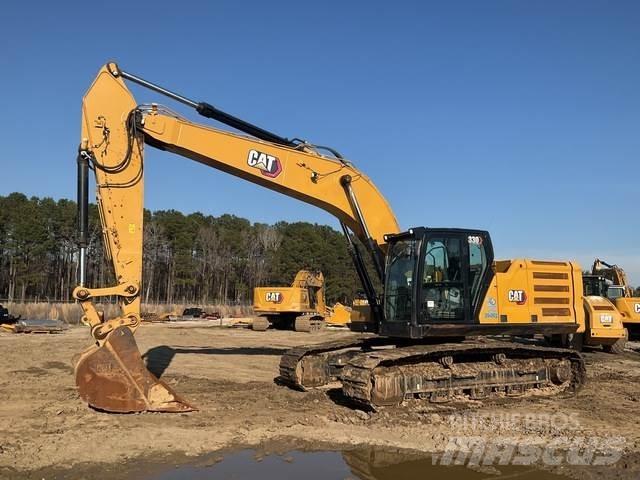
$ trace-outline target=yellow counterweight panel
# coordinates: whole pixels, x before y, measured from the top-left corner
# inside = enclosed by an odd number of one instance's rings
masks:
[[[583,298],[584,309],[586,313],[588,326],[585,340],[587,344],[610,344],[621,338],[625,338],[626,335],[621,314],[608,299],[596,296],[588,296]]]
[[[307,290],[303,288],[293,287],[256,287],[254,290],[253,308],[256,313],[266,313],[271,312],[275,313],[286,312],[310,312],[309,301]]]
[[[505,261],[495,261],[494,266],[495,274],[481,308],[479,322],[485,324],[510,323],[516,324],[575,323],[579,325],[577,332],[584,332],[584,314],[581,302],[582,288],[580,267],[569,262],[559,262],[522,259],[516,259]]]

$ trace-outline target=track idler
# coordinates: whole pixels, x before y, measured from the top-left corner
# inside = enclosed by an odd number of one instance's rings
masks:
[[[188,412],[196,409],[180,397],[167,385],[152,374],[146,367],[142,359],[132,332],[128,327],[122,326],[110,332],[101,346],[95,345],[89,348],[80,355],[75,367],[76,382],[81,398],[95,409],[118,413],[128,413],[148,411],[157,412]]]

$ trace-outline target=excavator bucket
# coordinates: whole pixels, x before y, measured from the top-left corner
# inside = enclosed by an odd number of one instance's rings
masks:
[[[80,355],[75,367],[76,382],[81,398],[94,408],[108,412],[127,413],[148,411],[163,412],[189,412],[197,409],[182,399],[167,385],[154,376],[146,367],[142,359],[132,332],[129,328],[122,326],[110,333],[102,346],[92,346]]]

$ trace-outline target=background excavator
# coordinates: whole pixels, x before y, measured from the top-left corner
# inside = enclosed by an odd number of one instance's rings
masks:
[[[595,259],[591,271],[591,275],[583,275],[585,294],[590,294],[597,295],[608,298],[615,306],[621,315],[623,323],[631,336],[637,337],[640,333],[640,297],[636,296],[633,288],[630,284],[624,270],[618,265],[608,263],[600,259]]]
[[[112,412],[154,411],[183,412],[195,408],[146,370],[132,334],[140,324],[143,200],[143,154],[144,144],[180,155],[326,210],[339,219],[369,306],[377,334],[293,349],[281,357],[280,381],[303,390],[340,379],[344,394],[354,401],[373,406],[399,403],[409,397],[445,402],[457,394],[479,399],[496,395],[519,395],[530,390],[540,393],[578,389],[586,376],[583,358],[572,350],[489,340],[464,340],[465,336],[546,334],[582,339],[585,344],[610,345],[624,340],[625,331],[616,311],[601,311],[603,298],[582,296],[581,268],[573,262],[517,259],[495,262],[490,235],[484,230],[417,227],[402,231],[390,207],[370,179],[333,149],[282,137],[218,110],[208,103],[194,101],[124,71],[111,62],[100,70],[83,100],[81,141],[77,160],[80,255],[80,284],[73,292],[84,311],[83,321],[90,326],[94,344],[80,355],[75,370],[80,396],[95,408]],[[107,252],[113,263],[117,285],[94,289],[84,284],[87,240],[88,170],[95,172],[97,199]],[[138,105],[124,82],[131,81],[193,108],[200,114],[228,125],[248,136],[196,124],[157,104]],[[94,298],[116,295],[122,310],[120,317],[107,319],[93,306]],[[377,293],[362,255],[363,245],[385,290]]]
[[[340,304],[328,307],[325,301],[325,279],[322,272],[303,269],[298,271],[291,285],[286,287],[266,286],[254,288],[253,303],[253,312],[259,316],[252,318],[252,330],[265,331],[270,327],[293,330],[300,332],[314,332],[322,330],[327,324],[344,326],[350,322],[350,309]]]
[[[277,328],[306,332],[319,331],[325,327],[325,313],[326,307],[324,291],[324,275],[319,271],[299,270],[290,287],[278,287],[268,286],[254,288],[253,308],[254,312],[258,316],[253,319],[252,330],[264,331],[270,326]]]

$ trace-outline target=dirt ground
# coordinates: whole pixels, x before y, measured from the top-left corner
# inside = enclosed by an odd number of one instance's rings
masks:
[[[559,472],[582,478],[636,478],[640,477],[640,432],[638,411],[640,404],[640,344],[630,343],[627,353],[617,356],[594,351],[585,353],[589,380],[579,395],[567,398],[534,398],[484,404],[469,401],[461,405],[441,405],[416,402],[371,413],[360,411],[346,405],[337,390],[298,392],[275,384],[280,354],[290,346],[332,340],[352,333],[329,331],[317,335],[282,331],[255,332],[244,329],[218,328],[188,324],[151,324],[141,326],[135,337],[151,369],[201,410],[186,414],[152,414],[114,415],[93,411],[80,401],[75,388],[71,358],[90,343],[87,328],[77,327],[59,335],[18,335],[0,332],[0,351],[3,367],[0,371],[0,478],[43,478],[73,467],[77,472],[90,466],[104,468],[102,478],[115,465],[128,465],[139,459],[156,459],[171,455],[195,456],[233,446],[256,446],[272,440],[287,439],[297,445],[349,446],[374,445],[428,452],[441,452],[450,437],[457,435],[474,435],[489,439],[507,437],[522,440],[622,436],[625,455],[615,466],[583,469],[557,467]]]

